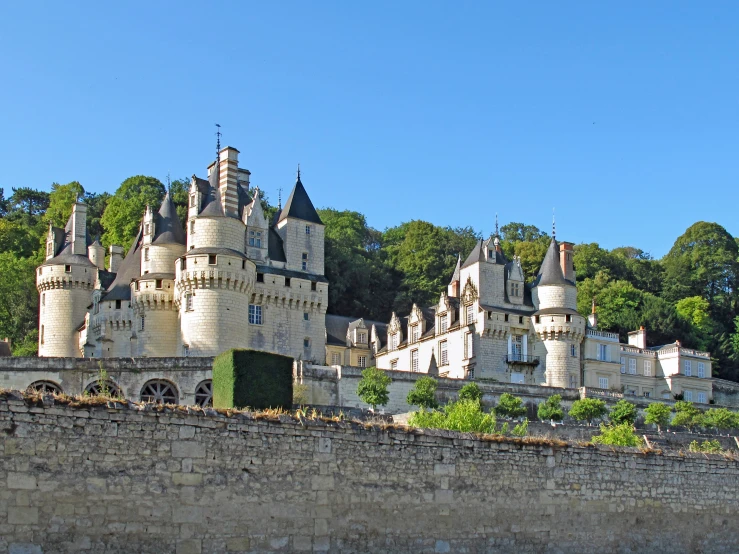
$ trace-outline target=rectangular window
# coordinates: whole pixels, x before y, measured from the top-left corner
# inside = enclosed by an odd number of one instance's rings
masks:
[[[444,366],[448,365],[448,356],[447,341],[440,341],[439,348],[439,354],[440,366]]]
[[[263,283],[264,281],[264,274],[262,273],[257,273],[256,280],[256,282]]]
[[[522,384],[526,383],[525,382],[525,377],[523,373],[519,372],[512,372],[511,375],[511,383]]]
[[[446,314],[442,314],[439,319],[440,321],[440,332],[444,334],[447,330],[448,326],[448,315]]]
[[[308,255],[307,253],[303,253],[302,256],[302,262],[301,266],[303,271],[307,271],[308,261]]]
[[[474,378],[474,367],[470,366],[472,367],[468,367],[466,371],[466,379],[471,380],[475,379]]]
[[[303,317],[303,318],[305,321],[309,321],[310,317],[308,312],[304,312]]]
[[[636,373],[636,359],[630,357],[629,362],[629,374],[635,375]]]
[[[571,317],[573,317],[569,314],[567,314],[566,317],[566,322],[571,322]]]
[[[600,344],[599,343],[598,348],[597,359],[601,361],[610,361],[609,356],[609,352],[608,345]]]
[[[144,331],[145,329],[145,317],[143,316],[140,317],[140,322],[139,329],[140,331]]]
[[[418,372],[419,370],[419,365],[418,350],[416,349],[411,351],[411,371],[414,372]]]
[[[262,233],[258,231],[249,231],[249,246],[253,246],[261,249],[261,237]]]
[[[310,347],[310,339],[308,338],[304,338],[304,342],[303,344],[305,349],[311,348]]]
[[[149,234],[150,230],[150,226],[147,222],[147,224],[145,224],[145,229],[144,234],[147,235]]]
[[[643,395],[645,398],[649,398],[650,396],[650,391],[644,391]]]
[[[212,255],[212,254],[208,256],[208,264],[211,265],[216,265],[217,263],[217,255]]]
[[[687,376],[692,376],[692,364],[690,360],[685,360],[684,364],[685,374]]]
[[[305,228],[305,233],[306,235],[310,235],[311,233],[311,229],[310,225],[306,225]]]
[[[116,300],[115,303],[115,308],[116,310],[120,310],[121,308],[121,300]]]
[[[285,277],[285,287],[291,287],[291,278],[287,277]]]
[[[190,353],[190,350],[189,345],[183,345],[183,353],[184,357],[189,357]]]
[[[71,273],[72,269],[71,270],[71,265],[65,265],[65,272],[67,273]]]
[[[145,248],[144,251],[144,261],[149,261],[149,248]]]
[[[699,403],[705,404],[706,402],[706,394],[703,392],[699,392],[697,396],[698,400],[696,401]]]
[[[397,358],[393,360],[391,360],[390,365],[391,370],[397,370],[398,362]]]
[[[194,207],[195,206],[196,198],[194,194],[190,196],[190,207]]]
[[[504,321],[507,322],[509,321],[509,314],[505,314],[504,317]]]
[[[248,323],[256,325],[262,325],[263,321],[262,312],[262,305],[256,305],[250,304],[248,308]]]
[[[362,344],[366,344],[367,342],[367,333],[365,332],[362,332],[358,333],[358,343]]]
[[[398,334],[396,333],[391,335],[390,336],[390,350],[394,350],[397,349],[398,343]]]
[[[626,360],[624,356],[620,357],[620,372],[623,374],[627,373],[626,372]]]
[[[193,294],[191,293],[186,293],[185,298],[185,307],[186,311],[192,311],[193,309]]]
[[[186,270],[187,266],[187,259],[183,257],[180,261],[180,269],[182,270]]]
[[[569,387],[572,388],[577,388],[577,377],[574,375],[570,375],[569,378]]]
[[[362,368],[366,367],[366,356],[360,356],[359,355],[358,360],[359,367],[363,367]]]
[[[692,402],[693,398],[693,396],[692,391],[688,390],[684,390],[686,391],[683,391],[683,397],[685,401],[687,401]]]
[[[652,365],[651,361],[645,359],[644,364],[644,376],[650,377],[652,373]]]
[[[163,280],[159,279],[157,279],[156,282],[156,289],[162,289],[163,287]]]
[[[522,361],[523,343],[523,335],[511,335],[511,361]]]
[[[572,344],[570,349],[571,351],[571,357],[576,358],[577,356],[577,346],[573,344]]]
[[[190,222],[190,234],[194,234],[195,232],[195,222],[196,221],[192,220]]]
[[[42,306],[45,306],[45,293],[43,293],[42,296]]]
[[[40,339],[40,343],[43,344],[44,344],[45,336],[45,330],[44,325],[41,325]]]
[[[473,357],[473,333],[465,333],[465,344],[464,353],[466,360]]]
[[[411,342],[417,342],[419,339],[419,325],[414,325],[412,326],[411,327],[410,336]]]
[[[317,283],[315,282],[311,282],[311,291],[317,291]]]
[[[468,305],[466,308],[466,321],[467,325],[473,324],[474,322],[474,305]]]
[[[341,363],[341,355],[338,353],[334,352],[333,354],[332,352],[331,364],[334,365],[340,365]]]
[[[697,367],[697,375],[700,379],[705,377],[705,364],[702,362],[698,362]]]
[[[600,390],[601,389],[608,389],[608,378],[606,377],[599,377],[598,381]]]
[[[245,270],[246,268],[246,260],[242,260],[242,270]]]

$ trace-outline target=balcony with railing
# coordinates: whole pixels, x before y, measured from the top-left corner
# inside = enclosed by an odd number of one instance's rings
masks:
[[[535,366],[539,365],[540,361],[539,356],[527,355],[520,354],[516,353],[513,353],[506,356],[505,359],[506,363],[516,365],[526,365]]]
[[[618,333],[607,332],[591,329],[586,330],[586,336],[592,338],[611,341],[619,342],[619,337]]]

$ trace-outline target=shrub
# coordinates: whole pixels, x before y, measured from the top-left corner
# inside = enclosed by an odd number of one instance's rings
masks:
[[[643,442],[641,438],[635,433],[632,425],[628,423],[622,423],[622,424],[600,425],[601,434],[592,437],[592,443],[615,446],[632,447],[637,447],[641,446]]]
[[[513,436],[524,437],[528,434],[528,429],[529,423],[528,419],[524,419],[524,420],[513,428],[512,432]]]
[[[693,452],[712,453],[722,453],[722,448],[720,442],[717,440],[707,440],[702,443],[698,443],[698,441],[694,440],[689,445],[689,451]]]
[[[594,418],[601,418],[607,414],[607,408],[605,402],[602,400],[590,398],[585,398],[574,402],[569,412],[570,416],[579,421],[587,420],[590,424]]]
[[[692,404],[694,403],[687,401],[677,401],[674,407],[676,413],[672,420],[671,424],[674,426],[679,426],[691,429],[694,427],[699,426],[703,424],[703,419],[701,411]]]
[[[409,425],[417,427],[443,429],[467,432],[474,432],[491,434],[495,433],[496,421],[494,414],[484,413],[479,401],[467,399],[447,404],[442,411],[431,411],[421,410],[412,414],[409,420]]]
[[[612,423],[617,424],[627,423],[633,425],[637,418],[638,412],[637,407],[632,403],[622,399],[616,403],[616,405],[610,410],[609,417]]]
[[[670,406],[660,402],[654,402],[649,404],[645,411],[646,414],[645,423],[650,424],[656,424],[659,432],[661,432],[661,428],[669,423],[672,410]]]
[[[562,421],[564,414],[561,404],[561,395],[556,394],[551,396],[545,401],[538,405],[537,416],[541,421],[553,420],[554,421]]]
[[[468,383],[459,390],[458,397],[459,401],[472,400],[481,402],[483,393],[479,386],[475,383]]]
[[[497,407],[494,409],[497,416],[518,417],[524,415],[527,410],[522,401],[519,397],[516,397],[508,393],[503,393],[500,398]]]
[[[383,406],[387,404],[389,400],[389,396],[388,387],[392,380],[385,372],[375,367],[369,367],[362,371],[362,378],[359,383],[357,389],[357,394],[362,401],[371,406],[373,411],[378,405]]]
[[[434,409],[438,407],[438,402],[436,398],[437,381],[434,378],[426,376],[419,379],[415,382],[414,386],[409,392],[406,399],[408,404],[417,406],[423,408],[430,408]]]
[[[213,365],[213,404],[215,408],[249,408],[259,409],[276,408],[291,409],[293,398],[293,376],[292,372],[293,358],[265,352],[241,349],[233,349],[216,356]]]
[[[722,430],[733,429],[739,427],[739,414],[731,411],[725,408],[712,408],[703,413],[702,423],[707,427]]]

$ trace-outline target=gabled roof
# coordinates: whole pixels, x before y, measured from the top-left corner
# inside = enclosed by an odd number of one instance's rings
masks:
[[[140,262],[139,253],[142,236],[141,227],[132,245],[122,263],[116,277],[105,294],[100,301],[125,300],[130,300],[131,296],[130,285],[131,281],[140,276]]]
[[[298,175],[296,183],[284,207],[281,211],[277,222],[287,218],[294,218],[318,224],[323,224],[313,205]]]
[[[73,213],[69,218],[64,230],[52,226],[52,232],[54,233],[55,241],[58,245],[54,257],[45,261],[41,266],[61,264],[74,264],[94,266],[86,255],[73,254]],[[88,231],[86,232],[86,239],[85,248],[93,243]]]
[[[175,206],[169,191],[167,191],[159,211],[155,218],[155,235],[152,244],[160,245],[167,244],[186,244],[186,236],[176,212]]]
[[[559,249],[556,239],[552,238],[539,272],[532,286],[551,285],[573,285],[571,281],[566,280],[560,264]]]
[[[480,240],[473,249],[470,254],[460,268],[465,268],[474,264],[474,263],[486,261],[486,250],[490,249],[495,252],[495,263],[502,264],[509,263],[505,256],[494,243],[494,238],[492,237],[486,240]]]
[[[325,320],[327,344],[339,346],[346,346],[347,338],[347,332],[357,326],[357,322],[362,318],[347,316],[343,316],[331,314],[325,314]],[[375,325],[379,334],[386,334],[387,324],[375,321],[364,319],[364,325],[369,330]]]
[[[286,262],[286,258],[284,250],[283,240],[275,230],[274,228],[270,227],[268,234],[268,256],[270,260],[281,262]]]

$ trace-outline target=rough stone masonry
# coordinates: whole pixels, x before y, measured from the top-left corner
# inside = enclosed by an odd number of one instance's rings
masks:
[[[735,552],[739,543],[739,462],[720,456],[670,454],[570,445],[557,442],[487,439],[456,433],[374,427],[241,413],[227,415],[193,408],[163,408],[137,404],[63,405],[47,397],[42,401],[14,393],[0,394],[0,484],[0,552],[20,553],[91,552],[166,553],[308,551],[353,552]]]

